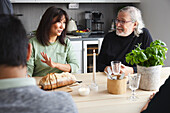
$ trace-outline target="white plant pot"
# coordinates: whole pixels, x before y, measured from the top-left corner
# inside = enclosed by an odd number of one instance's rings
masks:
[[[141,76],[139,88],[145,90],[154,91],[152,90],[157,90],[159,88],[160,76],[162,68],[162,65],[147,67],[145,67],[137,65],[137,72],[141,74]]]

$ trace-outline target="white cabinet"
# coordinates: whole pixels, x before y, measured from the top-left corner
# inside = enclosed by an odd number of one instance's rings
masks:
[[[114,0],[115,3],[140,3],[140,0]]]
[[[54,0],[35,0],[35,2],[40,3],[52,3],[56,1]]]
[[[13,3],[35,3],[36,0],[10,0],[12,4]]]
[[[140,3],[140,0],[11,0],[11,3]]]
[[[73,47],[73,51],[76,56],[77,59],[79,63],[79,69],[77,73],[82,73],[83,71],[83,67],[81,66],[83,66],[82,62],[83,64],[82,60],[83,62],[82,57],[82,41],[71,41],[71,43]]]
[[[140,0],[92,0],[91,3],[140,3]]]
[[[78,0],[77,3],[92,3],[92,0]]]
[[[114,0],[92,0],[92,3],[114,3]]]

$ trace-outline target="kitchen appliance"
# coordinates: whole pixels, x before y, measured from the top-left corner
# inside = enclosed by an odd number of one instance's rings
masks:
[[[115,23],[113,18],[112,21],[112,22],[110,30],[107,32],[113,32],[115,29]]]
[[[84,60],[83,65],[83,71],[84,73],[88,73],[93,72],[93,50],[95,50],[96,56],[96,67],[97,67],[98,55],[100,51],[103,39],[104,38],[100,38],[96,40],[87,40],[83,41],[83,62]],[[96,68],[96,73],[97,71],[97,70]]]
[[[92,29],[92,12],[90,11],[85,11],[85,27],[91,31]]]
[[[103,39],[103,37],[99,38],[95,38],[87,39],[78,40],[70,39],[71,40],[70,42],[72,45],[74,54],[76,55],[76,58],[79,64],[79,69],[77,73],[88,73],[93,72],[93,51],[95,48],[96,58],[96,68],[97,66],[98,54],[100,51]],[[97,73],[97,70],[96,71]]]
[[[86,28],[87,28],[92,31],[90,32],[93,34],[103,34],[104,33],[103,29],[104,25],[104,22],[101,21],[101,17],[103,17],[103,14],[101,12],[97,11],[85,11],[85,22]]]
[[[76,31],[77,30],[77,26],[75,21],[71,18],[68,23],[67,29],[67,33],[71,34],[73,32],[71,31]]]

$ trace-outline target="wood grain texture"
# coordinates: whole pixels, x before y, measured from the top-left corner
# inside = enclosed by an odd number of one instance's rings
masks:
[[[104,73],[100,72],[96,73],[96,81],[99,87],[99,88],[98,92],[93,92],[92,90],[88,96],[80,96],[78,92],[79,85],[77,86],[72,87],[73,91],[69,93],[72,95],[73,99],[77,106],[79,113],[140,113],[140,111],[147,101],[152,93],[156,92],[158,91],[146,91],[139,89],[136,92],[139,99],[138,101],[129,101],[128,98],[131,94],[131,91],[128,87],[125,94],[117,95],[112,94],[108,93],[107,88],[107,76],[104,74],[106,73]],[[77,74],[75,75],[77,79],[77,80],[81,80],[84,81],[80,84],[85,84],[90,85],[92,81],[92,73],[89,73],[85,74]],[[160,85],[161,86],[169,76],[170,72],[170,67],[164,67],[162,68]],[[37,76],[36,78],[37,82],[39,78]]]

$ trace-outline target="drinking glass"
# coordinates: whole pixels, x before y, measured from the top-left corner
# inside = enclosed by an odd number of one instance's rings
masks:
[[[135,95],[135,93],[136,95],[135,90],[138,89],[140,80],[141,74],[137,73],[133,74],[129,74],[128,76],[129,82],[129,87],[132,91],[132,94],[129,98],[129,100],[135,101],[139,98]]]
[[[119,75],[120,74],[121,62],[122,61],[111,61],[111,65],[113,74],[115,75]]]

